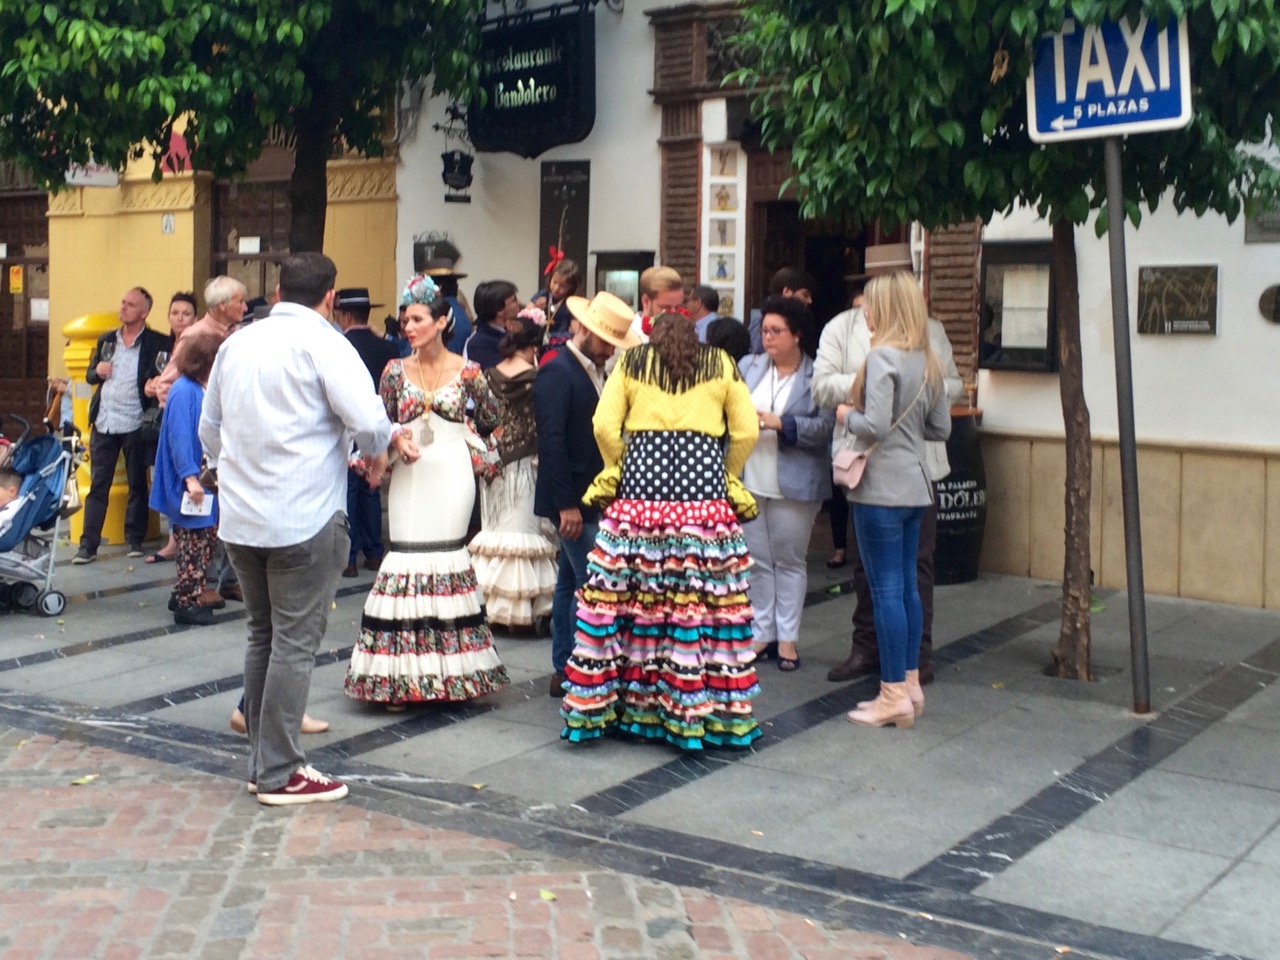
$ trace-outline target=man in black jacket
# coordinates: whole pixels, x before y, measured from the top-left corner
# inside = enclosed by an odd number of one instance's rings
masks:
[[[154,301],[145,288],[135,287],[123,294],[119,311],[120,327],[98,338],[86,375],[87,382],[95,386],[89,409],[91,487],[84,503],[84,528],[74,564],[85,564],[95,561],[117,462],[123,452],[129,491],[124,528],[129,557],[141,557],[148,524],[148,469],[154,457],[153,443],[141,433],[144,411],[157,405],[157,400],[144,394],[145,381],[157,375],[157,354],[167,348],[170,339],[144,324]]]
[[[347,579],[358,576],[357,560],[359,552],[364,554],[366,570],[379,570],[385,550],[382,538],[382,505],[380,493],[355,471],[348,470],[347,509],[351,543],[348,562],[341,575]],[[334,319],[360,357],[370,375],[373,389],[377,393],[383,371],[389,361],[399,357],[399,350],[394,343],[378,336],[369,326],[370,308],[383,305],[371,303],[368,288],[345,288],[338,291],[334,303]]]
[[[539,462],[534,505],[535,514],[556,523],[561,539],[559,568],[552,609],[552,675],[549,692],[552,697],[561,696],[565,665],[573,652],[576,609],[575,595],[587,579],[587,556],[594,545],[601,512],[582,503],[582,496],[604,465],[593,434],[592,420],[604,383],[606,363],[618,347],[632,346],[630,307],[610,293],[600,293],[590,303],[583,297],[569,297],[568,306],[575,319],[574,336],[540,371],[533,384]]]

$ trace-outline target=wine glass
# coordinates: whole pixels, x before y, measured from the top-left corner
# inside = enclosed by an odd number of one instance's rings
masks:
[[[100,345],[99,354],[99,360],[102,362],[111,362],[115,352],[116,344],[115,340],[107,340]]]
[[[155,363],[155,370],[157,374],[162,374],[166,367],[170,357],[169,351],[163,350],[157,352]]]

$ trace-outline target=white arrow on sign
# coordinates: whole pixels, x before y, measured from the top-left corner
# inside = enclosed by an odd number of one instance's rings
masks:
[[[1076,127],[1078,122],[1076,119],[1068,119],[1059,114],[1049,125],[1055,130],[1059,132],[1065,129]]]

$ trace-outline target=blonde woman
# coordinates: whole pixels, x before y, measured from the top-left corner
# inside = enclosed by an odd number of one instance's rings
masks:
[[[900,271],[873,278],[866,287],[866,315],[871,334],[871,351],[853,383],[848,401],[837,406],[837,420],[870,452],[861,482],[850,492],[856,536],[870,584],[880,656],[881,694],[846,715],[851,722],[871,726],[910,727],[924,708],[918,670],[923,617],[917,585],[916,562],[921,521],[933,497],[925,441],[946,439],[950,432],[950,414],[942,364],[930,346],[926,308],[916,279],[909,272]]]

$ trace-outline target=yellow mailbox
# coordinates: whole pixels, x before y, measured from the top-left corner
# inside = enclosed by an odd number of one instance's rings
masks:
[[[82,432],[87,451],[90,436],[89,409],[93,388],[85,379],[98,337],[118,326],[120,321],[117,312],[99,312],[84,315],[69,322],[63,327],[62,333],[69,341],[64,353],[64,360],[70,377],[74,423]],[[108,507],[102,530],[103,543],[125,544],[124,522],[128,495],[128,487],[124,461],[121,456],[117,462],[109,497]],[[88,497],[91,465],[87,455],[79,468],[78,479],[82,496]],[[84,510],[71,517],[69,535],[72,543],[78,542],[83,532]],[[159,528],[157,515],[151,511],[148,525],[148,538],[158,536]]]

